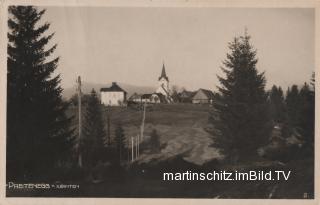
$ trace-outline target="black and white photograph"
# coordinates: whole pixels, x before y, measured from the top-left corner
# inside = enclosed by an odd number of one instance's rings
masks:
[[[6,55],[6,97],[5,176],[5,197],[86,198],[139,198],[212,199],[213,203],[217,199],[302,199],[308,201],[315,200],[315,136],[316,44],[316,9],[306,7],[298,8],[221,7],[191,6],[187,7],[163,6],[113,6],[12,4],[6,6]]]

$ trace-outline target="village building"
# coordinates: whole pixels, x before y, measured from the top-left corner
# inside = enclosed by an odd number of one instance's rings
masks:
[[[192,103],[192,98],[195,94],[196,92],[184,90],[180,93],[179,94],[179,101],[182,103]]]
[[[106,88],[102,88],[100,89],[101,99],[101,103],[107,106],[123,106],[126,102],[126,98],[127,92],[120,87],[116,82],[112,82],[112,83],[111,87]]]
[[[142,95],[140,94],[135,93],[131,95],[128,100],[130,102],[140,103],[141,101],[141,99]]]
[[[157,104],[160,103],[168,103],[167,99],[166,98],[163,94],[159,93],[153,93],[151,94],[145,94],[141,95],[141,99],[140,102],[145,103]]]
[[[192,103],[197,104],[212,104],[214,96],[214,93],[212,91],[204,89],[200,89],[193,95],[192,99]]]

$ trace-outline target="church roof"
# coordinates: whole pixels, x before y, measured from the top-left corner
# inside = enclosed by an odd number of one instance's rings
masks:
[[[101,88],[100,91],[103,92],[124,92],[126,93],[125,89],[124,91],[119,85],[118,86],[116,82],[112,82],[112,83],[111,87],[105,88]]]
[[[164,78],[168,81],[169,81],[169,79],[166,74],[164,62],[163,65],[161,75],[158,80],[161,80],[159,79]]]

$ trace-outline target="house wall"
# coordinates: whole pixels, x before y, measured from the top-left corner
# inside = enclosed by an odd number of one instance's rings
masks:
[[[192,103],[197,104],[206,104],[210,102],[209,99],[194,99],[193,98]]]
[[[108,106],[118,106],[123,105],[126,99],[125,98],[125,93],[123,92],[101,92],[101,103]]]

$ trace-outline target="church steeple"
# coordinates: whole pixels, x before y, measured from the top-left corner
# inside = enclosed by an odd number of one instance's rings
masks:
[[[164,63],[163,63],[161,75],[158,80],[160,80],[162,78],[166,79],[168,82],[169,80],[166,74],[165,67]]]

